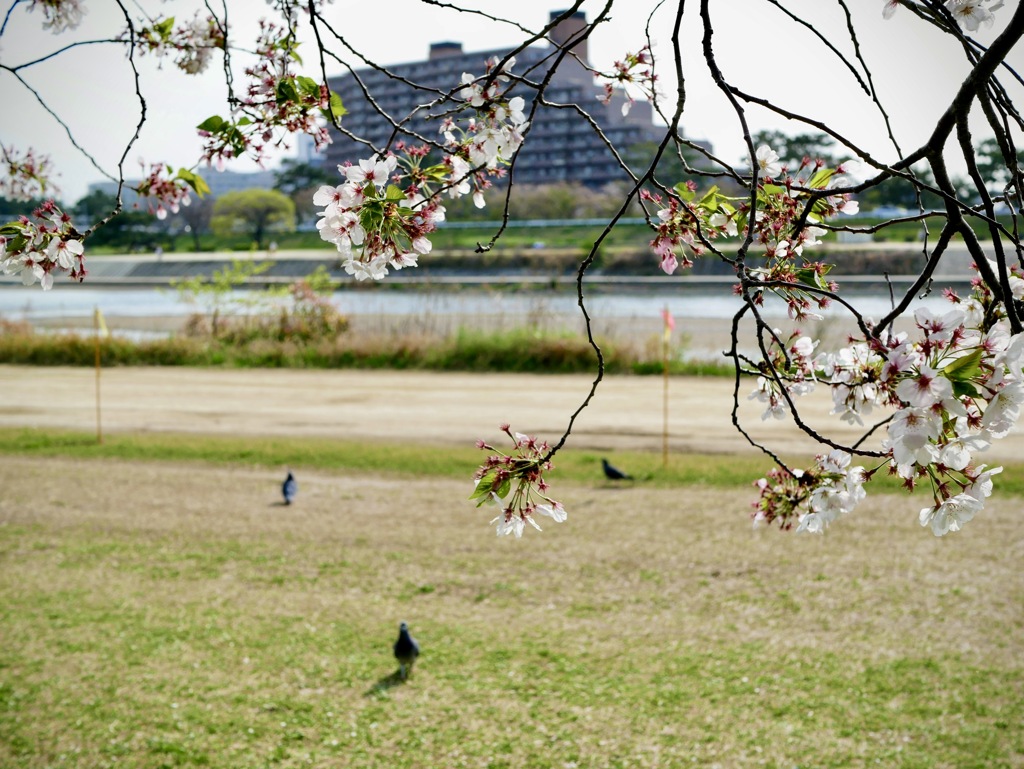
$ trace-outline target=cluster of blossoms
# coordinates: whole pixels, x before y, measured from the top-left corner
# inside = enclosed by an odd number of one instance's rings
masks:
[[[56,191],[56,187],[50,180],[52,162],[48,156],[36,154],[32,148],[28,148],[23,154],[19,154],[16,150],[0,145],[0,196],[13,200],[27,201],[41,197],[49,191]]]
[[[817,378],[832,386],[833,412],[847,421],[862,424],[862,417],[883,406],[894,407],[882,442],[883,462],[910,489],[923,480],[931,485],[933,503],[920,511],[920,522],[938,536],[958,530],[984,507],[985,499],[992,494],[992,477],[1002,470],[976,463],[976,455],[988,449],[994,440],[1007,436],[1024,408],[1024,334],[1011,335],[1001,308],[989,289],[977,278],[971,296],[965,299],[948,290],[944,294],[955,306],[940,315],[922,307],[915,312],[917,335],[887,333],[855,341],[839,353],[819,355]],[[764,482],[756,516],[767,521],[798,516],[802,530],[819,531],[832,520],[824,515],[804,521],[816,509],[791,503],[793,484],[811,494],[821,485],[812,477],[795,476],[785,483]],[[1015,270],[1009,279],[1014,301],[1024,300],[1024,279]]]
[[[944,4],[946,9],[953,17],[959,25],[970,31],[977,31],[980,25],[992,26],[994,19],[994,12],[1004,5],[1004,0],[947,0]],[[890,19],[901,4],[903,0],[884,0],[883,9],[883,18]]]
[[[758,167],[757,210],[754,219],[755,241],[764,248],[766,266],[747,270],[749,277],[768,286],[754,288],[754,303],[762,304],[766,290],[776,294],[787,303],[790,317],[800,319],[821,317],[810,311],[813,306],[824,309],[831,300],[817,291],[835,291],[836,284],[826,279],[830,266],[802,258],[805,247],[817,245],[825,231],[819,224],[840,213],[854,215],[860,208],[848,193],[831,192],[849,184],[855,163],[848,162],[835,169],[826,168],[822,161],[805,158],[793,172],[780,162],[778,154],[766,144],[756,149],[755,161]],[[678,268],[692,266],[692,257],[700,257],[710,242],[720,237],[732,237],[748,226],[750,203],[723,196],[715,186],[699,199],[692,181],[676,186],[667,206],[657,210],[656,237],[649,243],[659,259],[661,269],[670,275]],[[643,197],[662,205],[661,196],[645,193]]]
[[[649,243],[659,259],[659,267],[667,274],[672,274],[679,268],[687,268],[693,265],[692,257],[700,257],[705,251],[705,242],[710,242],[721,236],[734,236],[738,234],[739,214],[725,196],[721,195],[717,187],[713,187],[701,198],[696,198],[696,185],[691,181],[677,185],[666,206],[657,211],[656,237]],[[643,190],[640,198],[660,206],[666,205],[661,195]]]
[[[168,17],[154,22],[151,26],[140,29],[136,36],[136,44],[140,52],[162,57],[174,52],[175,56],[175,65],[184,72],[192,75],[199,74],[206,70],[211,60],[213,50],[224,50],[226,43],[224,32],[219,22],[212,16],[201,17],[198,11],[192,20],[175,27],[175,17]]]
[[[310,135],[319,150],[331,142],[325,121],[341,117],[345,113],[341,99],[324,85],[308,77],[293,74],[292,63],[299,61],[296,41],[290,31],[262,18],[256,48],[257,63],[244,71],[250,82],[235,111],[236,119],[229,120],[219,116],[212,116],[198,126],[198,132],[204,140],[203,160],[222,169],[227,158],[247,156],[259,163],[266,159],[268,148],[285,146],[288,135],[301,133]]]
[[[435,198],[423,198],[420,186],[411,181],[404,190],[390,181],[394,173],[396,181],[416,179],[423,174],[437,176],[438,168],[422,169],[419,163],[427,153],[419,148],[410,148],[403,153],[403,173],[397,174],[399,156],[391,154],[381,160],[376,154],[354,166],[339,167],[347,181],[337,187],[323,186],[314,194],[314,204],[326,206],[317,224],[321,239],[334,244],[341,255],[346,272],[359,280],[384,278],[389,268],[397,269],[417,265],[419,256],[431,252],[431,243],[427,237],[444,218],[444,209]]]
[[[134,188],[140,198],[146,199],[149,212],[155,214],[159,220],[166,218],[168,210],[172,213],[178,213],[180,206],[188,206],[191,202],[190,192],[195,191],[202,195],[210,190],[203,179],[187,169],[179,169],[176,175],[172,176],[174,169],[161,163],[152,164],[148,173],[145,172],[145,164],[140,163],[143,168],[144,178],[138,186]]]
[[[515,61],[513,56],[496,72],[499,62],[495,56],[486,62],[486,74],[479,79],[468,73],[463,73],[459,98],[475,112],[462,126],[449,117],[442,122],[440,129],[448,155],[444,161],[450,168],[448,194],[455,199],[475,189],[474,197],[477,207],[483,207],[482,191],[491,185],[486,176],[501,177],[504,173],[504,168],[521,146],[529,124],[524,113],[525,102],[522,97],[505,98],[506,84]]]
[[[52,201],[46,201],[33,212],[34,221],[26,216],[0,226],[0,270],[5,274],[20,274],[23,284],[27,286],[39,282],[44,290],[52,288],[54,271],[67,272],[71,278],[81,281],[86,274],[80,233],[73,227],[70,217]]]
[[[428,237],[445,218],[445,210],[439,199],[445,191],[451,199],[471,194],[478,208],[484,205],[483,191],[490,183],[488,176],[497,176],[522,143],[522,134],[527,128],[521,96],[504,100],[501,83],[509,79],[504,74],[514,63],[514,58],[498,73],[480,81],[465,73],[459,96],[475,112],[463,127],[448,117],[441,126],[446,154],[440,164],[427,165],[429,147],[398,144],[385,156],[376,155],[337,168],[346,180],[339,186],[321,186],[314,196],[314,205],[323,206],[317,226],[322,239],[335,245],[342,257],[345,271],[359,280],[384,278],[390,269],[417,266],[419,257],[432,251]],[[498,64],[493,59],[488,65],[491,71]]]
[[[853,342],[836,352],[824,352],[817,361],[823,380],[830,384],[833,401],[832,415],[840,415],[841,420],[850,424],[864,425],[862,416],[870,416],[880,397],[879,378],[893,373],[889,366],[879,367],[879,358],[870,345],[864,342]]]
[[[797,329],[783,342],[780,329],[774,329],[766,349],[768,366],[778,377],[762,374],[758,376],[755,390],[750,394],[749,399],[756,399],[765,404],[762,420],[770,418],[783,419],[788,411],[788,402],[782,390],[794,397],[806,394],[813,390],[816,377],[813,354],[818,343]]]
[[[787,472],[776,468],[754,483],[762,494],[754,504],[754,525],[767,524],[779,521],[782,528],[790,529],[796,519],[799,531],[820,533],[833,521],[853,510],[866,495],[863,485],[869,477],[862,466],[850,467],[851,454],[834,448],[830,453],[816,456],[814,468],[806,471],[798,469]]]
[[[765,144],[757,148],[755,157],[761,176],[758,186],[758,206],[755,218],[755,239],[764,249],[767,266],[751,270],[750,275],[762,282],[776,284],[768,289],[786,302],[790,317],[797,319],[820,318],[811,311],[812,306],[822,309],[829,305],[829,297],[800,289],[803,284],[814,289],[834,292],[838,286],[826,278],[831,266],[803,258],[804,249],[820,244],[820,236],[826,232],[819,224],[839,214],[854,215],[860,210],[858,204],[849,194],[829,191],[850,185],[855,163],[847,162],[834,169],[827,168],[820,159],[803,158],[798,168],[793,170],[780,163],[777,153]],[[763,302],[764,290],[755,292],[755,302]],[[744,218],[747,213],[745,204],[740,210]]]
[[[607,106],[611,103],[617,92],[624,94],[624,99],[621,110],[623,116],[627,115],[636,100],[635,91],[641,96],[653,101],[656,97],[655,86],[656,77],[653,70],[653,56],[649,46],[645,46],[635,54],[627,53],[623,60],[615,61],[613,72],[609,73],[594,72],[598,78],[606,80],[603,93],[597,96],[598,100]]]
[[[520,433],[512,433],[507,423],[499,427],[514,443],[513,454],[504,454],[481,440],[477,442],[477,448],[493,452],[474,475],[475,489],[470,499],[476,499],[478,507],[486,503],[493,503],[500,513],[490,522],[496,526],[498,536],[512,534],[521,537],[527,523],[541,530],[534,516],[541,514],[559,522],[566,521],[567,514],[562,504],[547,496],[548,485],[543,478],[543,473],[552,467],[546,459],[550,448],[547,443]]]
[[[55,35],[70,29],[76,28],[81,22],[86,11],[79,0],[32,0],[28,10],[33,11],[39,8],[45,17],[43,28],[51,30]]]

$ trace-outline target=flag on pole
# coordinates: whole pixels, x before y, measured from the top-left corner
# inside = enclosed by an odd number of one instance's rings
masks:
[[[664,323],[664,339],[667,344],[670,341],[672,332],[675,327],[675,321],[667,306],[662,309],[662,315]]]
[[[110,336],[110,334],[102,314],[98,306],[94,307],[94,327],[98,335],[106,338]]]

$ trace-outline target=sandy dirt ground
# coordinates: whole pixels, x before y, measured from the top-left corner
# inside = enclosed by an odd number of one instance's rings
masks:
[[[190,432],[226,435],[305,435],[346,440],[405,441],[454,445],[495,438],[498,424],[506,420],[516,430],[552,440],[558,437],[590,388],[591,377],[379,371],[234,370],[171,368],[116,368],[103,370],[100,386],[104,432]],[[89,431],[96,428],[96,381],[93,369],[0,366],[0,378],[7,401],[0,406],[0,426],[67,428]],[[663,378],[624,376],[605,379],[589,407],[577,419],[571,446],[604,450],[662,450]],[[732,452],[753,451],[731,424],[732,380],[717,378],[671,378],[669,385],[669,432],[672,452]],[[761,421],[759,404],[747,400],[747,385],[740,393],[740,417],[752,436],[785,453],[814,452],[814,447],[790,421]],[[850,441],[860,434],[827,414],[832,404],[825,390],[805,397],[805,420]],[[1024,435],[1020,428],[989,450],[986,462],[1024,459]]]

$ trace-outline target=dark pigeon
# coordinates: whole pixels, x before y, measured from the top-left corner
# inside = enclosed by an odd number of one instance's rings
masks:
[[[282,493],[285,505],[290,505],[297,495],[298,485],[293,473],[289,471],[285,480],[282,485]]]
[[[614,481],[623,480],[633,480],[632,476],[627,474],[610,464],[607,459],[601,458],[604,473],[607,479]]]
[[[394,654],[400,665],[399,674],[402,680],[407,680],[412,671],[413,666],[420,653],[420,647],[417,641],[410,635],[407,623],[403,621],[400,625],[399,635],[394,645]]]

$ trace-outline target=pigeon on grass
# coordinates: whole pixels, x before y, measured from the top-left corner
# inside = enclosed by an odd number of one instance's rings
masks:
[[[413,666],[420,653],[420,647],[418,643],[410,634],[406,622],[401,622],[398,638],[393,646],[394,654],[400,665],[399,674],[402,680],[407,680],[411,674]]]
[[[612,465],[606,459],[602,458],[602,464],[605,477],[609,480],[615,481],[624,480],[633,480],[632,476],[629,475]]]
[[[289,470],[286,478],[282,485],[282,493],[285,505],[291,505],[297,494],[298,489],[298,485],[293,473]]]

